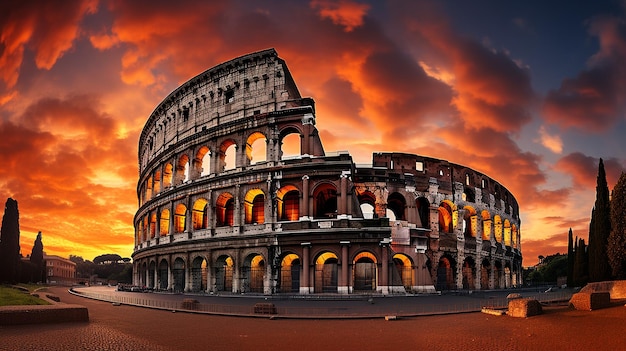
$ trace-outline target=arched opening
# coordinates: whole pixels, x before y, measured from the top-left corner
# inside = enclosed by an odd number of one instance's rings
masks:
[[[165,260],[161,260],[160,264],[159,265],[159,289],[162,290],[167,290],[169,285],[169,275],[168,262]]]
[[[264,291],[265,262],[263,256],[258,254],[251,254],[245,259],[244,264],[242,268],[242,292],[250,292],[263,293]]]
[[[151,175],[146,182],[146,194],[145,199],[148,200],[152,198],[154,194],[153,193],[153,179]]]
[[[477,234],[477,227],[478,223],[476,210],[470,206],[464,206],[465,211],[463,221],[464,230],[464,234],[465,238],[476,238]]]
[[[142,286],[146,286],[147,284],[147,263],[145,262],[141,265],[140,270],[140,285]]]
[[[281,188],[277,193],[277,205],[278,217],[280,221],[297,221],[299,218],[299,208],[300,194],[298,190],[295,186],[291,185],[286,185]]]
[[[281,262],[280,279],[280,284],[279,291],[282,293],[295,293],[299,292],[300,285],[300,281],[301,267],[300,258],[295,254],[287,254]]]
[[[200,198],[194,203],[192,211],[193,228],[194,230],[207,229],[208,227],[208,202],[205,198]]]
[[[503,226],[501,217],[499,215],[495,215],[494,218],[494,222],[495,238],[498,243],[502,243],[503,241]]]
[[[338,258],[334,253],[326,252],[319,255],[316,260],[314,279],[314,293],[336,293],[338,285]]]
[[[152,289],[156,288],[155,283],[156,267],[156,263],[155,261],[151,261],[148,267],[148,274],[147,287],[151,289]]]
[[[185,261],[181,258],[176,258],[174,262],[173,270],[172,270],[174,286],[173,288],[176,293],[184,292],[185,286]]]
[[[511,247],[512,243],[511,235],[512,233],[511,228],[511,224],[509,220],[507,219],[505,219],[504,224],[504,242],[505,246],[507,246]]]
[[[400,193],[394,192],[388,196],[387,203],[387,209],[390,210],[394,213],[395,220],[402,221],[406,219],[405,213],[406,207],[406,201],[404,197]]]
[[[509,262],[506,262],[504,269],[504,288],[510,288],[512,287],[512,283],[511,266]]]
[[[449,290],[456,289],[455,279],[455,275],[454,273],[456,269],[455,262],[449,255],[445,255],[440,258],[437,270],[437,290]]]
[[[149,225],[150,237],[152,239],[154,239],[156,235],[156,213],[152,213],[150,216],[150,221]]]
[[[176,176],[178,183],[179,184],[185,182],[189,180],[189,158],[186,154],[182,154],[184,155],[181,155],[178,161],[176,169]]]
[[[245,219],[245,224],[260,224],[264,223],[265,200],[265,196],[262,190],[258,189],[249,190],[244,199]]]
[[[369,191],[364,192],[359,194],[358,199],[360,206],[361,211],[363,215],[363,218],[367,219],[371,219],[376,217],[375,210],[375,195]]]
[[[501,289],[503,286],[503,272],[502,265],[500,261],[496,261],[494,264],[494,272],[493,270],[494,278],[494,289]]]
[[[161,212],[160,221],[160,236],[165,236],[169,234],[170,214],[170,213],[169,209],[165,209]]]
[[[465,188],[464,186],[464,191],[462,196],[462,200],[468,202],[475,203],[475,194],[474,189],[471,188],[466,186]]]
[[[148,220],[149,220],[148,216],[144,217],[142,223],[143,221],[142,231],[143,235],[142,238],[142,242],[146,242],[148,239]]]
[[[491,267],[490,262],[486,259],[485,258],[482,262],[481,267],[481,289],[486,290],[490,289],[490,281]]]
[[[314,194],[315,204],[315,218],[336,218],[337,214],[337,193],[336,188],[333,184],[325,183],[317,187]]]
[[[293,130],[284,135],[280,141],[280,151],[281,159],[291,158],[297,156],[301,156],[301,137],[298,131]]]
[[[259,132],[256,132],[249,136],[246,145],[246,155],[248,159],[250,164],[254,164],[267,161],[267,141],[266,136]]]
[[[492,222],[490,213],[486,210],[481,211],[481,215],[483,223],[483,228],[482,239],[485,241],[489,241],[491,238]]]
[[[475,272],[476,274],[475,262],[472,257],[468,257],[463,261],[462,276],[462,283],[463,289],[468,290],[473,290],[475,287]]]
[[[157,170],[154,174],[154,190],[153,188],[154,194],[156,194],[160,193],[161,189],[161,172]]]
[[[409,257],[403,254],[395,254],[393,257],[394,268],[392,276],[392,285],[396,286],[400,285],[404,287],[406,291],[410,291],[414,285],[413,270],[413,265]]]
[[[353,265],[353,275],[354,279],[353,286],[355,291],[365,291],[376,290],[377,272],[376,258],[371,252],[361,252],[354,258]]]
[[[215,291],[225,291],[230,292],[232,291],[233,273],[233,259],[229,256],[220,256],[217,260],[214,268],[215,272]]]
[[[216,202],[216,226],[234,226],[234,199],[231,193],[221,193]]]
[[[207,260],[200,256],[195,258],[192,262],[191,273],[191,292],[202,292],[207,290]]]
[[[420,222],[418,226],[422,228],[430,228],[430,202],[424,197],[419,197],[416,201],[416,205]]]
[[[165,165],[163,175],[163,184],[164,188],[167,188],[172,186],[173,167],[171,163],[169,163]]]
[[[224,171],[236,168],[236,154],[237,146],[234,140],[230,139],[223,142],[220,147],[220,171]]]
[[[211,153],[209,148],[206,146],[202,146],[198,151],[196,155],[197,170],[200,174],[200,176],[206,176],[211,173],[210,160]]]
[[[185,232],[186,228],[186,213],[187,209],[185,205],[183,204],[177,204],[175,210],[175,214],[174,218],[175,224],[175,233],[181,233]]]

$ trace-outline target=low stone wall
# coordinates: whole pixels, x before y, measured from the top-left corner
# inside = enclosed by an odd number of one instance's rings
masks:
[[[569,305],[577,310],[582,310],[589,311],[607,307],[610,306],[610,301],[611,297],[608,292],[580,292],[573,295],[569,302]]]
[[[12,325],[31,324],[52,323],[75,322],[89,322],[88,310],[85,306],[67,304],[61,305],[34,305],[6,306],[0,307],[0,325]]]
[[[626,299],[626,280],[620,280],[616,281],[609,281],[589,283],[580,290],[581,293],[608,292],[611,299]]]
[[[510,299],[508,303],[508,308],[507,315],[514,317],[521,317],[523,318],[542,314],[542,307],[540,303],[535,299],[525,298],[517,298],[515,299]]]

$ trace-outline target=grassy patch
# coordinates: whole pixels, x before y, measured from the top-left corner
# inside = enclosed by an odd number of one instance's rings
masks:
[[[0,306],[23,305],[45,305],[50,304],[43,300],[33,296],[18,289],[7,286],[0,286]]]

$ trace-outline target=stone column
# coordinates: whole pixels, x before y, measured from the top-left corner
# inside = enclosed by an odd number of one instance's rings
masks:
[[[302,268],[303,266],[302,277],[300,287],[300,294],[309,294],[310,292],[310,247],[311,243],[301,243],[303,252],[302,257]]]
[[[312,217],[309,216],[309,176],[305,174],[302,178],[302,195],[301,206],[302,210],[301,213],[300,220],[308,220]]]
[[[388,244],[384,242],[381,246],[382,253],[381,270],[381,291],[384,295],[389,293],[389,286],[388,277],[389,269]]]
[[[343,294],[347,294],[350,292],[349,289],[349,250],[350,241],[340,241],[341,249],[341,280],[338,287],[338,293]]]
[[[338,218],[347,218],[347,177],[349,177],[345,174],[340,175],[340,193],[338,211]]]

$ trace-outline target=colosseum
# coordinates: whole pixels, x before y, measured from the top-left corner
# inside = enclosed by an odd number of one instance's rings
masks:
[[[384,294],[427,293],[448,290],[502,289],[521,285],[522,263],[519,208],[516,200],[507,189],[490,177],[467,167],[440,159],[405,153],[373,153],[371,165],[357,165],[348,152],[326,153],[317,129],[314,99],[301,96],[287,66],[273,48],[239,57],[205,71],[175,89],[152,112],[141,133],[138,152],[139,178],[137,189],[139,206],[134,219],[135,235],[133,284],[164,291],[181,292],[283,294]]]

